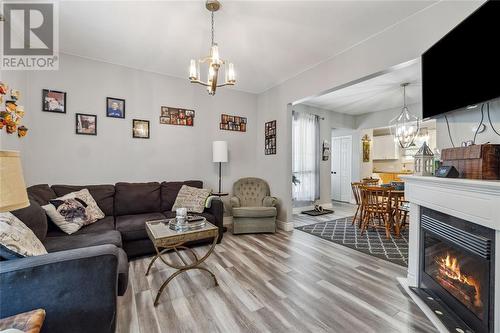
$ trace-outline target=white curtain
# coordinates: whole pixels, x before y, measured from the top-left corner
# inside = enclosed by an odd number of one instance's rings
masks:
[[[292,168],[294,184],[292,184],[292,199],[298,201],[313,201],[319,198],[319,117],[308,113],[293,111],[292,132],[293,142],[292,155],[293,163]]]

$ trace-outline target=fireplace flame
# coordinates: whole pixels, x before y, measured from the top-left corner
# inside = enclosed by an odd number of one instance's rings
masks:
[[[481,299],[480,286],[479,282],[472,277],[462,274],[458,260],[456,257],[450,256],[448,252],[445,257],[438,258],[437,262],[439,266],[439,273],[450,280],[457,281],[462,284],[467,285],[474,288],[475,292],[474,299],[469,301],[475,305],[473,306],[479,307],[483,306]]]

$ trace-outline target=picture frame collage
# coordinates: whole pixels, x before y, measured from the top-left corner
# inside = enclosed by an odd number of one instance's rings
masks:
[[[221,114],[221,118],[220,129],[223,130],[242,132],[246,132],[247,122],[247,118],[245,117],[231,115],[225,114]]]
[[[276,120],[274,120],[265,123],[265,155],[272,155],[276,154],[276,132],[277,128],[276,124]]]
[[[194,126],[195,111],[193,110],[162,106],[161,109],[160,120],[160,124],[173,125],[186,126],[190,126],[190,127]]]

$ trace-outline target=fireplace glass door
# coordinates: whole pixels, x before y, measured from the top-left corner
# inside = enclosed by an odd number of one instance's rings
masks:
[[[470,253],[460,247],[442,240],[438,237],[434,237],[431,233],[425,232],[424,245],[424,271],[438,284],[443,288],[477,317],[481,321],[488,317],[489,283],[489,262],[478,256]]]

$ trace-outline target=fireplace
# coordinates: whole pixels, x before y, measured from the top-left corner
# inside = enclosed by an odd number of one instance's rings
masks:
[[[494,306],[494,264],[495,230],[423,207],[422,207],[420,213],[420,226],[421,230],[420,247],[420,280],[419,287],[428,290],[442,301],[451,312],[460,318],[475,332],[493,332]]]

